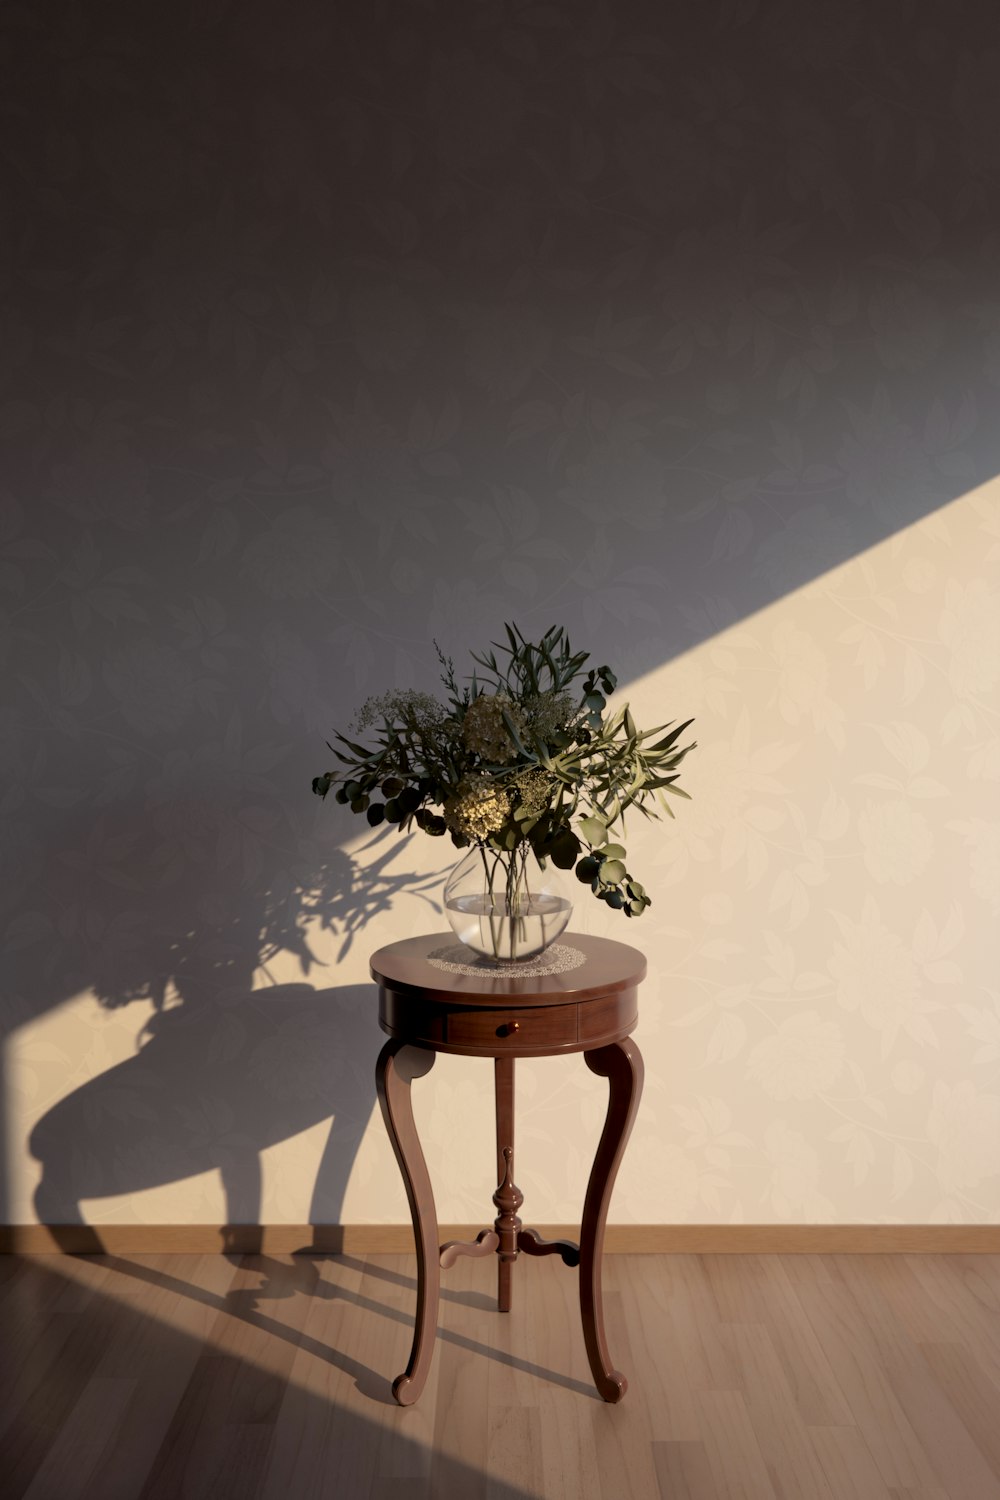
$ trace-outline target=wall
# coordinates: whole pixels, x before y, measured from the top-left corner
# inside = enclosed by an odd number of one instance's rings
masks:
[[[7,448],[0,537],[3,851],[4,1222],[402,1222],[406,1204],[371,1096],[378,1034],[366,958],[373,946],[432,927],[448,846],[364,836],[346,811],[314,801],[308,782],[329,760],[323,742],[373,690],[436,683],[432,636],[460,664],[511,618],[533,634],[556,622],[619,675],[641,721],[696,715],[699,742],[676,823],[630,828],[634,867],[655,899],[640,926],[581,902],[575,925],[637,942],[651,961],[640,1022],[648,1089],[611,1216],[636,1222],[997,1221],[1000,1216],[1000,1030],[993,956],[1000,883],[997,730],[1000,327],[995,280],[998,35],[991,5],[810,7],[732,2],[672,18],[659,5],[369,5],[363,18],[330,8],[207,7],[138,18],[133,6],[7,11],[2,26],[14,55],[0,420]],[[534,1218],[573,1219],[602,1113],[602,1083],[565,1058],[520,1068],[518,1179]],[[491,1218],[489,1065],[444,1058],[417,1092],[442,1219]]]

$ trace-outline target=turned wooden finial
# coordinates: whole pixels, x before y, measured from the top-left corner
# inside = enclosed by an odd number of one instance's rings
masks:
[[[499,1236],[501,1259],[515,1259],[517,1253],[516,1236],[521,1227],[521,1223],[517,1216],[517,1211],[523,1203],[523,1195],[514,1183],[512,1177],[513,1149],[508,1145],[501,1150],[505,1165],[503,1178],[492,1198],[499,1212],[494,1227]]]

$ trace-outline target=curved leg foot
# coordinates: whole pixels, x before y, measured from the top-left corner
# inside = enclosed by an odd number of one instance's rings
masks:
[[[638,1108],[644,1072],[641,1054],[630,1038],[585,1054],[585,1061],[593,1073],[609,1078],[609,1108],[590,1176],[583,1213],[580,1250],[580,1294],[583,1329],[589,1362],[597,1389],[606,1402],[617,1403],[627,1391],[627,1378],[613,1367],[608,1352],[604,1326],[601,1278],[603,1247],[607,1213],[613,1187]]]
[[[410,1082],[430,1071],[436,1055],[430,1050],[413,1047],[392,1038],[381,1050],[376,1071],[377,1090],[385,1124],[402,1174],[410,1208],[416,1242],[418,1291],[413,1345],[406,1369],[392,1384],[393,1397],[403,1407],[417,1402],[427,1378],[434,1349],[439,1305],[440,1272],[438,1261],[438,1229],[430,1179],[414,1123],[410,1094]]]

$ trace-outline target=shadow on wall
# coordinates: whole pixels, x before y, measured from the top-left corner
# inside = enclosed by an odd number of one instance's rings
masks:
[[[420,892],[426,882],[408,872],[387,874],[393,844],[362,870],[340,850],[288,889],[286,872],[257,870],[251,879],[237,863],[227,879],[216,867],[187,863],[164,885],[154,839],[138,816],[124,819],[79,819],[51,860],[45,891],[50,910],[33,912],[34,923],[48,924],[57,968],[47,973],[34,943],[16,979],[21,1023],[87,988],[109,1009],[147,1000],[154,1008],[138,1035],[136,1055],[102,1071],[53,1105],[31,1132],[30,1151],[43,1167],[34,1202],[39,1221],[53,1226],[82,1224],[81,1201],[138,1192],[217,1169],[224,1187],[228,1226],[261,1223],[261,1151],[333,1116],[310,1207],[310,1223],[337,1224],[353,1161],[374,1104],[374,1060],[381,1040],[369,986],[316,987],[307,983],[253,988],[253,976],[279,954],[294,954],[305,974],[317,971],[305,929],[340,933],[342,955],[361,926],[387,907],[400,889]],[[105,879],[88,878],[96,835],[116,852],[112,863],[100,861]],[[171,820],[197,819],[197,808],[172,803]]]
[[[213,1170],[219,1171],[226,1201],[223,1249],[234,1248],[229,1229],[261,1223],[261,1151],[334,1115],[309,1211],[310,1223],[340,1223],[344,1189],[374,1101],[373,1068],[379,1038],[369,989],[358,985],[318,991],[307,985],[282,985],[269,990],[208,992],[158,1013],[144,1029],[138,1055],[96,1076],[53,1106],[33,1130],[28,1147],[44,1172],[34,1197],[38,1221],[56,1227],[83,1223],[79,1201],[140,1192]],[[66,1248],[79,1248],[79,1238],[68,1238]]]

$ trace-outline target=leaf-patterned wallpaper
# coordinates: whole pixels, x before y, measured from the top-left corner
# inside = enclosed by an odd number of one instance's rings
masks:
[[[696,715],[699,742],[677,822],[633,829],[634,864],[655,905],[631,926],[582,898],[574,925],[636,942],[650,957],[639,1035],[648,1088],[611,1213],[625,1222],[1000,1220],[1000,1041],[995,932],[1000,900],[1000,569],[999,22],[994,5],[723,0],[715,6],[373,0],[364,8],[211,3],[186,10],[57,4],[4,10],[4,337],[0,344],[0,566],[3,1131],[0,1216],[6,1221],[404,1221],[405,1200],[371,1095],[378,1036],[366,959],[374,946],[443,924],[434,904],[448,849],[360,836],[357,822],[308,793],[329,733],[373,690],[436,683],[432,637],[459,661],[511,618],[533,633],[555,623],[616,670],[642,719]],[[535,1220],[575,1218],[603,1108],[602,1087],[574,1058],[521,1066],[517,1176]],[[414,1090],[443,1219],[492,1218],[489,1065],[444,1058]]]

